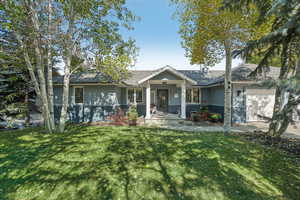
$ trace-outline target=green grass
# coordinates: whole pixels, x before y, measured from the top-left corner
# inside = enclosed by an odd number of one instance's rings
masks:
[[[220,133],[192,133],[160,129],[139,127],[135,128],[123,127],[84,127],[76,126],[69,129],[68,133],[48,135],[37,129],[7,132],[0,132],[0,199],[37,200],[42,199],[73,200],[106,199],[126,200],[155,199],[162,200],[167,199],[206,200],[239,199],[243,200],[272,199],[300,199],[300,166],[295,163],[292,158],[272,149],[266,149],[243,140],[236,136],[225,137]]]

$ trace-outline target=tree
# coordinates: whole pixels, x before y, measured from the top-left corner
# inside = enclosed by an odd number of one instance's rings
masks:
[[[0,115],[4,118],[10,117],[11,119],[17,118],[21,118],[25,117],[25,124],[29,126],[30,120],[30,110],[35,109],[35,100],[34,102],[35,95],[33,85],[30,78],[22,53],[18,47],[18,42],[12,33],[6,30],[1,27],[0,32],[0,74],[1,78],[0,80],[1,84],[0,95],[1,96]],[[54,67],[52,73],[54,75],[58,75],[58,70]],[[35,51],[29,51],[31,58]]]
[[[136,19],[134,15],[124,7],[125,1],[119,0],[114,1],[104,0],[94,0],[82,1],[70,0],[68,1],[62,1],[62,11],[61,16],[62,24],[69,24],[65,30],[64,26],[60,26],[60,33],[62,36],[61,47],[64,64],[64,79],[63,100],[63,104],[61,113],[59,130],[63,133],[67,116],[69,89],[69,82],[71,74],[81,67],[87,64],[92,65],[112,76],[113,79],[119,80],[120,78],[119,74],[123,74],[127,71],[127,67],[133,63],[136,50],[133,40],[124,41],[119,33],[119,26],[122,25],[131,30],[130,22]],[[78,59],[73,59],[75,55]],[[92,58],[93,62],[89,62]]]
[[[93,67],[98,67],[97,64],[102,64],[101,69],[107,73],[111,73],[117,79],[116,74],[126,74],[127,69],[134,59],[136,53],[136,49],[133,40],[124,41],[120,34],[118,33],[121,26],[131,29],[130,22],[135,20],[135,16],[124,6],[125,1],[121,0],[88,0],[84,1],[70,0],[42,0],[38,1],[28,0],[20,0],[18,1],[8,0],[6,1],[1,1],[1,13],[4,18],[3,23],[16,37],[22,50],[26,64],[35,87],[35,91],[42,103],[42,108],[45,124],[48,132],[53,132],[56,128],[53,115],[53,99],[52,74],[53,63],[49,62],[55,57],[64,64],[64,77],[63,102],[58,131],[63,132],[65,128],[65,123],[67,119],[67,115],[69,92],[69,82],[71,74],[82,68]],[[34,64],[28,51],[30,46],[34,51]],[[117,65],[111,65],[118,63],[121,67]]]
[[[232,57],[232,51],[240,48],[247,39],[255,37],[263,32],[268,26],[264,25],[253,31],[253,23],[257,15],[255,8],[252,8],[252,13],[246,16],[242,15],[239,11],[221,10],[223,5],[221,0],[172,0],[178,5],[177,14],[179,16],[181,24],[180,31],[181,36],[183,39],[183,46],[186,50],[186,54],[191,60],[191,64],[203,64],[208,66],[212,66],[219,62],[225,57],[226,61],[225,84],[224,130],[227,135],[230,131],[231,125],[231,108],[232,104],[231,99],[231,79]]]
[[[269,0],[265,1],[251,0],[244,1],[240,0],[225,0],[224,3],[227,8],[235,9],[238,7],[243,9],[246,14],[248,9],[253,3],[259,8],[259,17],[256,24],[260,24],[274,17],[271,30],[266,34],[255,40],[249,41],[244,49],[235,54],[249,57],[253,52],[263,50],[263,56],[257,68],[252,75],[258,75],[266,71],[274,58],[280,57],[280,71],[279,80],[273,82],[273,84],[276,88],[275,98],[275,102],[272,119],[269,128],[268,134],[275,137],[280,137],[286,130],[289,124],[292,120],[293,109],[300,103],[299,90],[299,72],[300,58],[299,54],[300,50],[300,45],[299,41],[300,37],[300,2],[297,0],[286,1],[276,0]]]

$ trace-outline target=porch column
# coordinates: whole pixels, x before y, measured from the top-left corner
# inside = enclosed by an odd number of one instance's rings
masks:
[[[136,98],[136,89],[134,87],[134,95],[133,93],[134,101],[134,105],[137,105]]]
[[[186,119],[186,81],[184,80],[181,85],[181,118]]]
[[[151,96],[150,96],[151,94],[150,83],[148,80],[146,88],[146,119],[150,119],[151,118],[150,107]]]

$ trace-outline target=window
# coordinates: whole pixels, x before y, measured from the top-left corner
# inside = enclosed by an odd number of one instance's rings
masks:
[[[83,103],[83,88],[78,88],[80,87],[76,88],[75,89],[75,103],[78,104]]]
[[[130,103],[134,103],[134,89],[128,89],[128,102]]]
[[[192,89],[193,91],[192,95],[193,97],[193,103],[199,103],[199,88],[194,88]]]
[[[186,89],[186,101],[187,103],[191,103],[192,101],[192,89]]]
[[[136,103],[142,103],[143,101],[143,92],[142,88],[130,88],[132,89],[128,89],[128,102],[131,103],[135,103],[134,100],[134,96],[136,93]]]
[[[136,91],[136,102],[139,103],[143,102],[143,93],[141,88],[137,88],[135,89]]]
[[[198,88],[187,88],[186,91],[186,102],[189,103],[200,103],[200,89]]]

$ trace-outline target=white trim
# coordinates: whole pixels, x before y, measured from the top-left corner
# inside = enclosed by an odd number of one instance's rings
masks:
[[[127,87],[127,86],[123,84],[119,84],[103,83],[70,83],[69,86],[96,86],[98,85],[111,86]],[[61,83],[53,83],[54,86],[62,86],[65,84]]]
[[[157,93],[159,89],[160,90],[168,90],[168,108],[170,104],[170,88],[156,88],[156,98],[158,97]],[[157,103],[158,105],[158,100],[156,99],[156,107],[157,105],[158,107]]]
[[[165,71],[169,71],[174,74],[183,79],[186,80],[195,85],[197,84],[197,82],[191,79],[185,75],[181,73],[169,66],[168,66],[161,68],[161,69],[147,77],[139,81],[138,80],[138,84],[141,84],[150,79]]]
[[[139,104],[143,104],[145,103],[144,100],[144,88],[142,87],[129,87],[127,88],[126,89],[126,101],[127,105],[131,103]],[[136,89],[141,89],[142,93],[142,101],[138,102],[136,102]],[[133,89],[134,91],[134,102],[130,102],[128,98],[128,91],[129,89]]]
[[[146,119],[150,119],[151,117],[151,86],[149,81],[147,82],[146,91]]]
[[[74,94],[73,92],[74,100],[74,105],[83,105],[84,103],[84,87],[82,86],[76,86],[72,87],[74,88]],[[82,99],[83,97],[82,102],[83,103],[76,103],[76,88],[82,88],[82,92],[83,94]]]
[[[222,86],[224,85],[223,81],[222,83],[219,83],[206,86],[200,86],[198,87],[205,88],[209,88],[213,87]]]
[[[261,81],[232,81],[232,84],[257,84],[263,82]]]
[[[181,117],[182,119],[186,119],[186,81],[184,80],[181,85]]]

